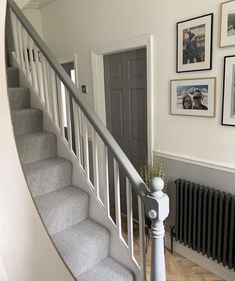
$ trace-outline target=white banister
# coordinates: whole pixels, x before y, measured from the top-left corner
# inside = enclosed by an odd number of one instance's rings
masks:
[[[18,21],[16,21],[16,29],[18,38],[19,50],[19,55],[21,66],[23,71],[25,72],[25,65],[23,55],[22,37],[22,26],[20,22]]]
[[[27,35],[28,40],[28,44],[29,56],[31,72],[32,79],[32,83],[33,87],[38,95],[39,91],[37,80],[36,67],[36,62],[34,60],[34,56],[35,56],[33,52],[34,52],[33,47],[33,43],[32,39],[28,36]]]
[[[92,129],[92,146],[93,164],[93,171],[94,181],[94,185],[95,193],[98,200],[99,198],[99,176],[98,159],[98,151],[97,134],[93,127]]]
[[[19,44],[17,30],[17,20],[15,15],[11,10],[10,12],[11,15],[12,29],[14,42],[16,55],[16,59],[19,61],[20,61],[19,54],[20,50],[19,52]]]
[[[129,254],[132,260],[133,258],[134,260],[134,245],[133,228],[133,214],[132,197],[132,191],[129,179],[126,176],[126,191],[127,209],[127,220],[128,240]]]
[[[139,220],[139,238],[140,256],[140,262],[141,274],[142,280],[146,280],[146,257],[145,252],[146,254],[145,247],[145,217],[144,206],[143,202],[139,196],[138,197],[138,202]]]
[[[110,206],[109,189],[109,171],[108,154],[108,148],[106,147],[104,147],[104,178],[103,176],[104,182],[103,186],[104,188],[103,194],[104,198],[104,203],[103,201],[106,210],[107,216],[110,217]]]
[[[58,100],[56,84],[56,76],[54,71],[50,66],[50,71],[49,75],[51,83],[51,93],[52,99],[53,115],[53,119],[58,128],[59,126],[59,121],[58,104]]]
[[[83,130],[82,134],[83,136],[83,140],[84,158],[84,168],[86,175],[87,180],[90,181],[90,173],[89,156],[89,151],[88,134],[88,122],[83,113],[82,115]]]
[[[49,114],[50,112],[49,98],[48,95],[49,94],[48,91],[47,74],[47,72],[46,60],[43,56],[42,58],[42,73],[45,75],[42,75],[43,87],[44,99],[46,108],[48,112]]]
[[[59,119],[59,124],[61,136],[62,134],[63,138],[65,134],[64,129],[64,112],[63,103],[61,87],[61,82],[59,78],[57,76],[56,78],[57,89],[58,103]]]
[[[168,215],[169,209],[169,199],[162,191],[164,184],[162,180],[158,178],[153,179],[151,193],[134,167],[105,126],[88,103],[86,99],[78,90],[77,56],[75,54],[75,65],[76,69],[75,78],[76,86],[71,80],[45,44],[16,5],[13,0],[8,0],[11,14],[14,43],[17,62],[27,77],[28,81],[35,90],[42,104],[54,123],[60,130],[60,134],[64,141],[68,139],[68,147],[83,171],[97,199],[102,205],[109,219],[113,223],[110,213],[110,185],[114,184],[116,227],[117,237],[125,243],[122,234],[122,213],[120,191],[126,187],[127,221],[128,238],[125,244],[129,252],[130,257],[140,270],[141,281],[146,281],[145,211],[152,221],[151,235],[152,243],[152,254],[151,281],[166,281],[164,249],[164,221]],[[140,262],[136,262],[133,226],[133,212],[137,211],[133,202],[133,196],[138,196],[138,215],[139,231]],[[122,185],[123,174],[126,179],[126,184]],[[64,134],[67,127],[67,135]]]
[[[72,133],[71,118],[71,114],[70,99],[70,95],[66,88],[65,90],[65,97],[66,111],[67,127],[67,132],[68,142],[70,150],[72,150],[73,141],[72,138]]]
[[[29,65],[28,52],[27,53],[28,48],[28,44],[27,39],[28,35],[25,30],[26,29],[22,28],[22,43],[24,58],[25,63],[26,73],[28,79],[31,80],[31,73],[29,69]]]
[[[160,178],[154,178],[152,181],[151,192],[151,196],[157,203],[157,209],[151,207],[148,211],[148,215],[152,221],[151,231],[152,247],[152,256],[151,260],[152,264],[151,269],[151,281],[166,281],[165,255],[164,252],[164,232],[165,234],[164,225],[164,221],[167,217],[169,213],[169,199],[167,195],[163,193],[164,181]]]
[[[39,96],[42,102],[43,101],[44,101],[43,89],[42,74],[42,66],[40,61],[39,60],[39,56],[38,58],[39,51],[35,44],[34,43],[33,41],[33,46],[34,54],[36,69],[37,84]]]
[[[113,159],[114,173],[114,183],[115,201],[115,208],[116,224],[118,232],[119,238],[122,238],[122,232],[121,215],[120,197],[120,181],[119,170],[119,166],[116,161],[117,160]]]

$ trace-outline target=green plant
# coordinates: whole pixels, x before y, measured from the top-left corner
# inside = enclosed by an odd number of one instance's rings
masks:
[[[155,154],[157,153],[153,153],[152,158],[149,163],[148,163],[144,165],[140,168],[140,174],[142,178],[148,187],[149,189],[151,186],[151,182],[154,177],[158,177],[162,178],[165,183],[164,189],[163,191],[167,190],[166,189],[166,178],[165,169],[162,160]]]

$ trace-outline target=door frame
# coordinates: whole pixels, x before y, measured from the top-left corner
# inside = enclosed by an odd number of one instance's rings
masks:
[[[147,78],[147,144],[148,158],[149,162],[151,159],[153,148],[153,134],[154,136],[153,127],[153,34],[143,35],[145,36],[138,37],[123,41],[102,45],[94,48],[90,51],[91,59],[92,72],[93,86],[93,95],[94,107],[95,111],[100,118],[106,126],[106,118],[105,95],[105,89],[104,68],[103,57],[110,54],[137,49],[145,47],[146,49]]]

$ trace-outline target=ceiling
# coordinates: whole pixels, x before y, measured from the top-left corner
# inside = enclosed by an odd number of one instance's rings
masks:
[[[41,9],[47,6],[56,0],[30,0],[32,1],[28,1],[28,2],[25,6],[24,4],[23,10],[28,9]]]

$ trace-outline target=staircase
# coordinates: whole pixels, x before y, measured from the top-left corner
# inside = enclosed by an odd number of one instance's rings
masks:
[[[130,161],[84,97],[78,92],[78,85],[74,84],[40,37],[36,32],[13,0],[7,0],[9,19],[7,36],[9,40],[9,53],[16,68],[8,68],[8,91],[16,143],[21,164],[34,202],[52,242],[75,280],[84,281],[146,281],[145,213],[151,220],[152,257],[151,272],[151,281],[166,281],[164,246],[164,222],[169,212],[169,197],[163,193],[164,182],[159,178],[153,179],[150,191]],[[121,188],[126,192],[127,240],[125,241],[123,235],[121,196]],[[136,260],[133,220],[133,212],[138,213],[137,219],[139,227],[139,261]],[[114,194],[114,203],[110,198],[111,189]],[[116,214],[114,219],[111,215],[111,206]],[[136,196],[137,206],[133,205],[133,196]],[[37,104],[36,108],[31,108],[30,104]],[[30,90],[20,86],[25,84]],[[22,80],[23,84],[19,80],[19,73]],[[63,159],[57,155],[63,155]]]
[[[36,206],[44,224],[55,246],[66,264],[76,280],[83,281],[134,281],[134,274],[127,268],[113,259],[110,255],[110,233],[106,228],[89,217],[89,195],[80,188],[72,185],[72,178],[73,168],[71,162],[56,155],[57,147],[57,140],[55,135],[49,132],[43,131],[43,115],[42,110],[30,107],[30,93],[29,89],[20,87],[19,76],[19,70],[16,68],[7,68],[8,86],[8,92],[14,130],[17,147],[22,166],[28,185]]]

